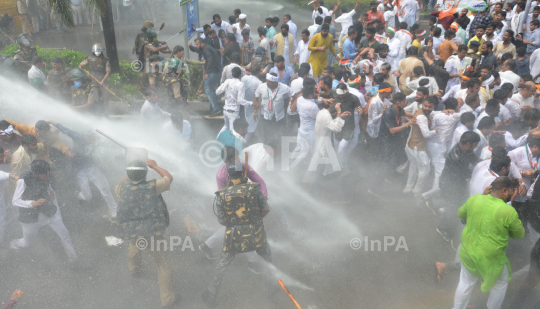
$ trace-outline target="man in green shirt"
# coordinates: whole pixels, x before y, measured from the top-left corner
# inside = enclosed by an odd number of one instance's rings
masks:
[[[512,200],[519,185],[516,179],[504,175],[493,180],[491,193],[487,195],[475,195],[469,198],[465,204],[458,210],[458,215],[461,220],[467,221],[462,236],[462,243],[460,254],[462,265],[460,279],[455,295],[454,309],[466,309],[474,286],[481,277],[483,281],[481,287],[482,292],[490,292],[487,308],[501,308],[509,281],[512,277],[511,268],[505,253],[509,238],[524,238],[525,231],[515,209],[506,203]]]

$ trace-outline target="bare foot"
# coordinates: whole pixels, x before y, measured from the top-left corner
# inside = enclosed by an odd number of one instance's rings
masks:
[[[438,283],[440,283],[442,282],[442,278],[443,274],[446,270],[446,265],[445,263],[437,262],[436,261],[435,265],[437,272],[437,279]]]

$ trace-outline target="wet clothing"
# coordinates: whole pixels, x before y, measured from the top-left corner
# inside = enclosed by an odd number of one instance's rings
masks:
[[[34,47],[32,47],[28,49],[22,48],[17,51],[13,59],[15,60],[17,64],[19,69],[24,74],[22,75],[27,75],[28,72],[32,65],[31,64],[32,59],[34,56],[38,56],[37,49]],[[26,63],[21,63],[20,61],[24,61]]]
[[[82,106],[88,103],[92,104],[91,106],[85,110],[94,113],[99,114],[103,112],[103,94],[101,90],[101,87],[93,85],[93,83],[86,79],[78,89],[74,85],[71,89],[72,93],[72,106]]]
[[[218,219],[220,223],[226,226],[223,248],[218,264],[216,266],[213,279],[208,287],[207,291],[214,300],[217,296],[220,284],[226,271],[232,262],[237,253],[243,253],[255,251],[269,263],[271,263],[271,253],[268,243],[262,220],[262,213],[268,210],[268,205],[258,183],[244,183],[230,186],[223,190],[216,192],[217,196],[217,202],[216,206],[218,214]]]
[[[170,181],[168,177],[164,177],[158,180],[133,182],[128,179],[117,186],[116,193],[119,201],[117,218],[119,225],[119,230],[120,234],[123,238],[132,240],[141,237],[162,236],[169,225],[169,214],[164,200],[161,193],[169,189],[170,185]]]
[[[458,214],[459,218],[467,221],[462,236],[462,244],[460,252],[460,257],[463,264],[468,271],[472,274],[483,279],[481,287],[482,292],[487,292],[493,287],[503,271],[505,264],[509,270],[508,280],[512,279],[511,268],[505,252],[510,237],[515,238],[523,238],[525,231],[516,211],[513,207],[507,204],[501,199],[495,198],[491,195],[483,195],[479,194],[470,197],[464,205],[459,209]]]
[[[49,93],[52,96],[56,99],[66,102],[71,102],[71,83],[62,79],[66,76],[67,71],[63,68],[60,72],[53,69],[48,72],[47,78],[47,82]]]
[[[94,55],[88,57],[82,62],[80,64],[81,67],[88,65],[88,69],[89,73],[93,76],[99,81],[103,80],[107,72],[111,71],[110,63],[107,57],[103,56],[98,57]],[[92,79],[92,83],[94,86],[101,87],[98,82]]]

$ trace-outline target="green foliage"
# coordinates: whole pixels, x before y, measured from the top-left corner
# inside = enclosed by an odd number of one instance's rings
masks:
[[[196,93],[200,86],[203,79],[202,65],[195,65],[189,64],[189,69],[191,74],[190,87],[190,91],[187,98],[192,100],[196,98]]]
[[[108,84],[111,91],[112,91],[125,100],[129,102],[130,101],[143,99],[143,97],[139,90],[139,86],[142,78],[140,73],[132,69],[131,63],[125,60],[121,60],[119,64],[120,64],[120,73],[115,73],[110,75],[108,80]]]
[[[19,50],[19,46],[15,44],[11,44],[13,45],[9,45],[5,46],[4,51],[3,49],[0,53],[2,55],[7,55],[11,57],[12,57],[15,55],[15,51]]]

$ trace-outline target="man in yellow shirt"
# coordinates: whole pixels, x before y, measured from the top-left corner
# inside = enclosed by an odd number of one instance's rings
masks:
[[[419,51],[422,47],[422,46],[421,42],[425,39],[427,32],[427,31],[423,29],[419,29],[417,33],[416,32],[416,37],[413,41],[411,45],[417,47]]]
[[[484,35],[486,27],[485,25],[479,25],[476,30],[476,35],[469,40],[467,47],[471,49],[470,45],[472,41],[477,41],[480,43],[480,47],[484,42],[484,39],[481,37]],[[479,56],[481,52],[479,49],[477,53]]]

